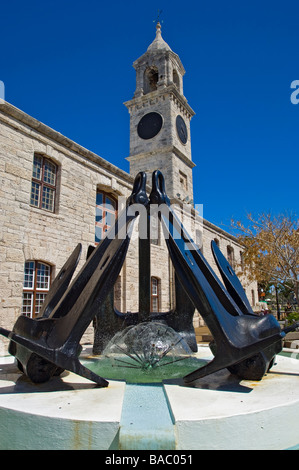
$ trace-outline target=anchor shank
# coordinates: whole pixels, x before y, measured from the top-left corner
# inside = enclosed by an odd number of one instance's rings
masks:
[[[140,322],[149,320],[151,308],[151,254],[150,231],[150,219],[148,215],[147,220],[147,235],[146,239],[139,238],[139,320]]]

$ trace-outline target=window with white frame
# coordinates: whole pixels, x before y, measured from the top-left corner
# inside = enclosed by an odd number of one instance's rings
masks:
[[[152,277],[151,280],[151,311],[154,312],[159,312],[160,302],[160,281],[158,278],[154,277]]]
[[[37,208],[46,210],[51,212],[55,212],[55,205],[57,181],[57,165],[47,158],[38,154],[34,154],[31,190],[30,205]]]
[[[42,305],[50,288],[51,278],[51,266],[40,261],[25,261],[24,276],[23,295],[22,314],[31,318],[38,316]]]

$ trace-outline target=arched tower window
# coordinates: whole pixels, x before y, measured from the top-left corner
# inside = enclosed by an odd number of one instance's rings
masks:
[[[143,88],[144,90],[144,94],[150,93],[151,92],[157,90],[157,85],[159,77],[157,67],[153,66],[147,68],[144,73],[144,84]]]
[[[173,82],[178,89],[179,91],[180,89],[180,79],[178,74],[176,70],[174,68],[173,73]]]

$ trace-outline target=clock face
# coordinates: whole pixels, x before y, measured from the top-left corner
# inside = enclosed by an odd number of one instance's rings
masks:
[[[178,135],[180,139],[183,144],[186,144],[188,139],[188,134],[186,125],[184,120],[179,114],[176,119],[176,126]]]
[[[162,116],[158,113],[154,112],[150,112],[142,117],[138,124],[137,129],[138,135],[143,139],[150,139],[157,135],[161,129],[162,128],[163,120]]]

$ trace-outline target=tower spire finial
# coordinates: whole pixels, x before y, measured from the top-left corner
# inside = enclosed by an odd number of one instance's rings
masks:
[[[160,15],[162,14],[162,10],[158,10],[157,18],[152,22],[156,23],[156,27],[157,31],[159,29],[161,29],[161,23],[163,23],[163,20],[160,21]]]

